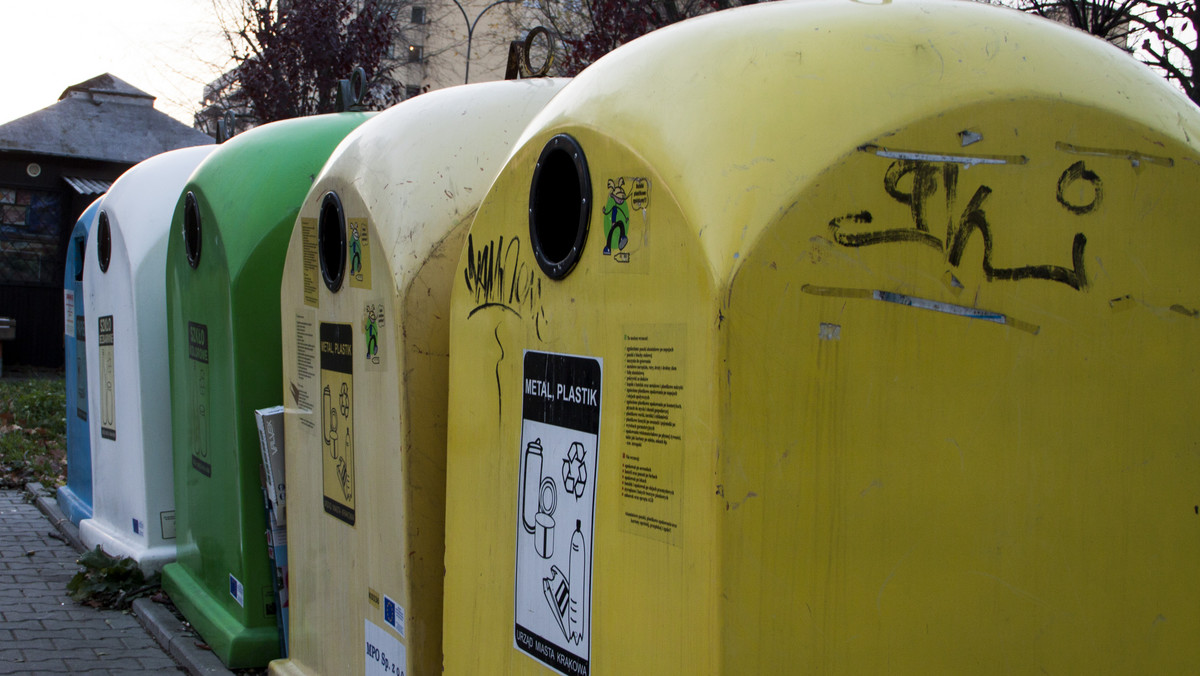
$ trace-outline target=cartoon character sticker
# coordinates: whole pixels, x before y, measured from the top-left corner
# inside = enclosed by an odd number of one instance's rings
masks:
[[[349,259],[350,261],[350,274],[356,278],[361,275],[362,267],[362,247],[358,226],[351,225],[351,237],[349,245],[350,251]]]
[[[644,242],[649,196],[649,180],[643,177],[619,177],[607,179],[608,200],[602,210],[604,217],[604,245],[601,252],[606,256],[611,256],[612,260],[619,263],[629,263],[634,249],[632,245],[640,236]],[[641,232],[635,232],[635,219],[640,216]]]
[[[365,303],[360,321],[362,352],[366,371],[378,371],[386,369],[386,355],[387,349],[385,304],[378,300]]]
[[[629,205],[627,203],[627,195],[625,189],[625,177],[614,179],[608,179],[607,185],[609,194],[608,201],[604,208],[605,244],[602,253],[606,255],[610,255],[614,246],[619,250],[623,250],[628,242]]]
[[[363,289],[371,289],[371,266],[369,225],[367,219],[361,219],[347,218],[348,233],[347,242],[347,274],[350,286]]]

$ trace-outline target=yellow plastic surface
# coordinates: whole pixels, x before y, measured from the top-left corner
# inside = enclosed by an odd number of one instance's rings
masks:
[[[441,671],[441,651],[448,313],[451,282],[471,217],[526,124],[563,85],[563,80],[527,80],[455,87],[420,96],[381,113],[346,138],[316,180],[301,211],[288,250],[281,295],[283,344],[290,595],[290,658],[271,662],[272,674],[339,674],[386,673],[385,662],[411,674],[435,674]],[[322,281],[316,245],[321,205],[331,191],[340,199],[348,225],[346,278],[334,293]],[[322,326],[345,326],[353,362],[348,372],[322,368],[322,357],[335,346],[321,337]],[[347,398],[340,398],[340,383],[346,383]],[[336,436],[336,453],[325,440]],[[380,642],[365,633],[372,626]]]
[[[1200,668],[1200,522],[1197,355],[1200,338],[1200,231],[1191,225],[1200,202],[1200,114],[1187,100],[1123,52],[1071,29],[980,3],[807,1],[724,11],[662,30],[613,52],[578,76],[535,120],[480,207],[452,295],[446,541],[445,674],[549,674],[514,638],[516,560],[522,536],[523,398],[531,386],[521,357],[529,350],[602,359],[591,595],[586,610],[592,674],[943,673],[1191,673]],[[530,252],[530,185],[539,153],[556,133],[573,136],[586,154],[593,194],[589,236],[577,267],[560,282],[544,276]],[[603,254],[605,223],[619,186],[631,208],[626,247]],[[485,249],[519,241],[500,283],[479,285]]]

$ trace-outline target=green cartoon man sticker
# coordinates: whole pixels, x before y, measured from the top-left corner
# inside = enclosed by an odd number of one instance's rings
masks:
[[[362,269],[362,247],[360,239],[358,227],[355,225],[351,225],[351,237],[349,245],[350,251],[350,274],[353,276],[358,276]]]
[[[617,251],[624,250],[628,241],[629,207],[625,187],[625,177],[614,179],[609,179],[607,183],[609,194],[608,202],[603,210],[605,217],[605,243],[602,253],[606,255],[610,255],[615,244]]]
[[[382,300],[374,300],[364,304],[360,325],[360,331],[363,348],[361,352],[366,370],[371,371],[377,371],[386,369],[386,329],[385,306]]]

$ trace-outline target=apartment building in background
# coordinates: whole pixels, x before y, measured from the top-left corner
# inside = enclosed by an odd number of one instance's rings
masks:
[[[406,96],[465,83],[469,75],[470,83],[504,79],[507,67],[510,44],[513,40],[523,40],[530,27],[529,12],[523,10],[524,2],[501,2],[474,0],[415,0],[397,8],[402,40],[394,44],[394,56],[399,63],[394,73],[397,81],[404,84]],[[470,64],[468,72],[468,48],[470,53]]]
[[[384,0],[395,19],[395,36],[387,55],[400,101],[431,91],[469,82],[482,82],[504,79],[508,66],[510,44],[515,40],[523,40],[536,21],[525,0]],[[223,119],[227,136],[244,131],[256,124],[245,101],[230,86],[234,77],[231,70],[205,87],[202,109],[195,116],[195,127],[215,137]]]

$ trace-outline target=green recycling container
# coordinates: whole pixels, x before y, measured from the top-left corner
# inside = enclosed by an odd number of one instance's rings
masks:
[[[343,137],[369,117],[363,113],[345,113],[284,121],[260,126],[221,145],[192,175],[178,200],[169,239],[166,272],[172,430],[177,518],[177,562],[164,568],[163,585],[175,604],[220,659],[231,668],[263,666],[279,655],[280,641],[268,554],[265,511],[260,476],[261,458],[254,410],[279,404],[281,374],[279,288],[288,241],[299,210],[315,176]]]

